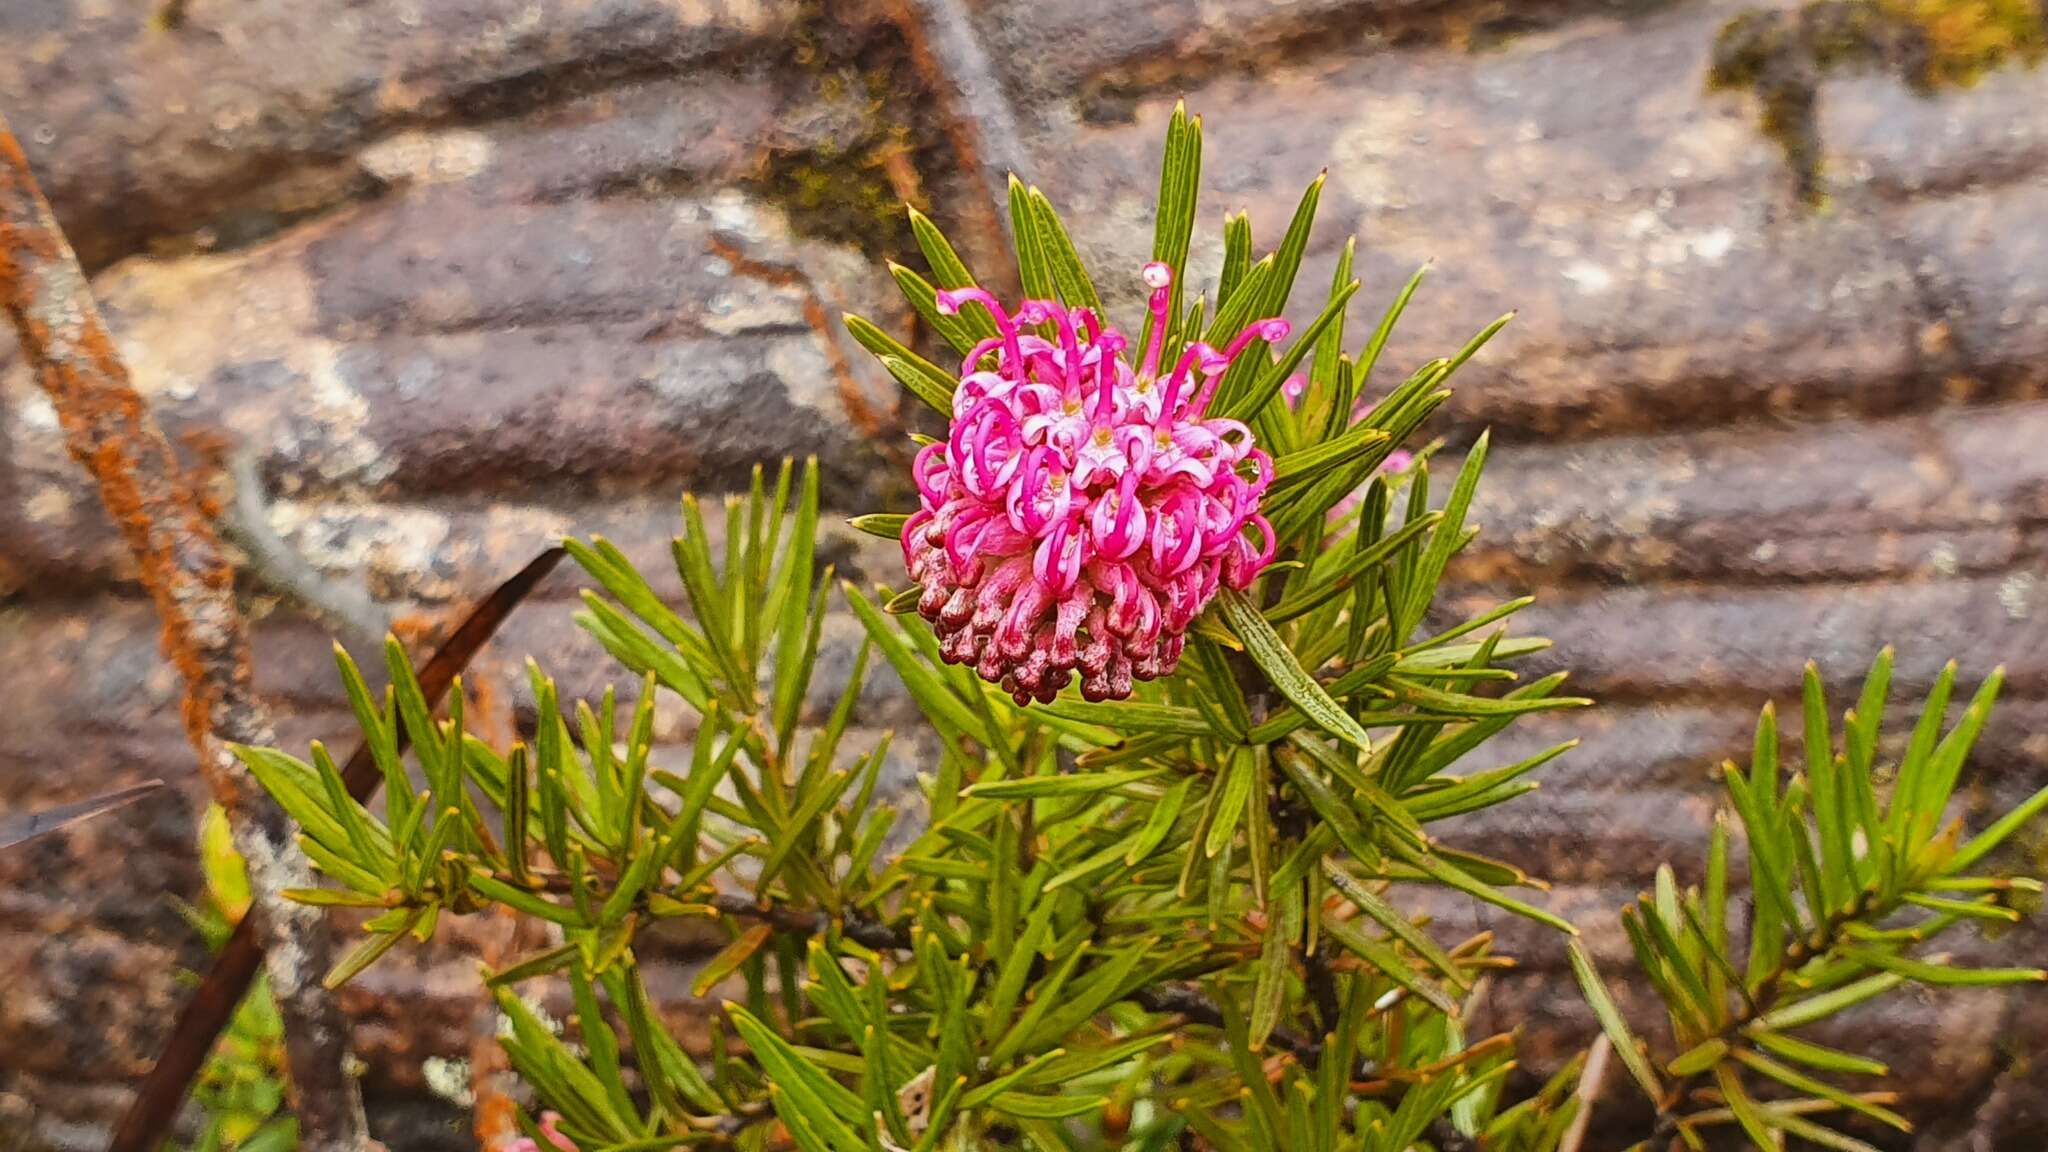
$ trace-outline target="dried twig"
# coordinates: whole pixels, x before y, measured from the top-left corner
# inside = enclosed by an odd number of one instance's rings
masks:
[[[1613,1047],[1604,1033],[1596,1037],[1588,1053],[1577,1087],[1578,1109],[1558,1146],[1558,1152],[1578,1152],[1589,1129],[1592,1112],[1603,1088]]]
[[[744,240],[730,233],[714,233],[709,245],[712,252],[732,265],[735,271],[760,279],[763,283],[795,290],[801,297],[800,310],[806,325],[813,331],[830,367],[842,405],[856,428],[886,454],[903,460],[901,452],[895,389],[885,392],[886,411],[878,408],[848,358],[840,333],[844,330],[830,320],[821,294],[808,274],[794,265],[757,258],[748,252]]]
[[[311,867],[292,839],[291,823],[230,752],[228,745],[273,743],[271,722],[252,689],[245,622],[234,597],[231,568],[183,470],[115,352],[81,269],[37,187],[18,143],[0,121],[0,303],[18,331],[23,354],[58,413],[72,455],[93,474],[108,511],[136,559],[163,624],[163,645],[187,682],[183,721],[214,795],[228,813],[236,848],[249,863],[255,914],[271,944],[269,976],[286,1029],[286,1057],[303,1146],[309,1152],[355,1152],[365,1146],[366,1130],[356,1083],[345,1071],[346,1025],[334,998],[319,982],[331,954],[328,927],[319,910],[284,901],[281,891],[313,882]]]
[[[890,0],[885,9],[901,31],[915,63],[945,116],[948,137],[961,169],[981,185],[986,197],[973,222],[998,253],[1008,235],[1008,174],[1029,180],[1031,170],[1017,117],[963,0]]]
[[[57,831],[125,806],[163,787],[163,780],[151,779],[138,784],[102,793],[88,799],[47,809],[0,815],[0,849],[5,849]]]
[[[251,983],[266,948],[245,918],[213,961],[117,1129],[108,1152],[152,1152],[160,1144],[203,1061]],[[476,606],[419,671],[422,691],[430,706],[436,705],[456,677],[512,611],[557,565],[566,553],[553,547],[538,556]],[[383,779],[368,744],[360,744],[343,767],[343,778],[352,797],[370,798]],[[401,725],[398,735],[400,753],[405,749],[409,735]]]

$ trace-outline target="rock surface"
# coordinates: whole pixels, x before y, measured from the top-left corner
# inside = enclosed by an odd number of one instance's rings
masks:
[[[1732,2],[1240,0],[1135,3],[1109,21],[1090,0],[969,6],[1030,138],[1033,178],[1055,198],[1103,286],[1130,292],[1147,247],[1160,132],[1178,94],[1208,116],[1202,237],[1247,207],[1270,245],[1315,171],[1331,170],[1304,284],[1326,284],[1334,251],[1357,233],[1368,302],[1436,262],[1387,356],[1391,378],[1513,307],[1520,316],[1462,375],[1444,433],[1496,428],[1479,544],[1460,562],[1455,599],[1476,604],[1538,589],[1526,626],[1558,641],[1546,658],[1606,707],[1531,725],[1498,753],[1580,735],[1530,799],[1449,830],[1554,878],[1553,905],[1579,919],[1614,968],[1626,950],[1612,914],[1665,858],[1696,869],[1713,805],[1712,765],[1742,749],[1761,700],[1789,702],[1806,658],[1845,683],[1888,641],[1900,649],[1899,689],[1921,689],[1951,655],[1971,682],[2004,662],[2011,684],[1976,765],[1976,804],[2010,800],[2048,780],[2048,330],[2048,72],[1995,73],[1973,90],[1925,100],[1882,78],[1830,81],[1822,102],[1829,209],[1802,209],[1747,100],[1705,91],[1706,54]],[[404,613],[446,614],[562,531],[603,532],[658,569],[679,488],[730,489],[757,458],[816,453],[842,512],[900,500],[894,391],[837,332],[843,309],[905,325],[885,278],[861,254],[901,245],[886,222],[865,233],[800,191],[821,172],[860,172],[875,140],[902,139],[896,188],[929,189],[936,216],[962,235],[980,210],[931,111],[861,86],[854,62],[905,59],[885,21],[778,0],[191,1],[182,29],[152,30],[137,7],[84,0],[0,4],[0,98],[85,258],[140,382],[173,428],[256,454],[278,532],[313,563]],[[0,971],[25,974],[0,1002],[0,1127],[26,1115],[33,1147],[94,1148],[181,996],[170,966],[202,958],[170,900],[197,888],[191,845],[200,799],[150,612],[44,402],[0,341],[0,688],[15,709],[0,737],[0,810],[53,802],[149,774],[175,777],[177,792],[0,859]],[[2038,1148],[2045,1133],[2038,1037],[2048,1009],[1993,996],[1908,1002],[1845,1026],[1904,1058],[1926,1148]],[[350,995],[381,1115],[427,1142],[421,1060],[466,1049],[474,969],[457,940],[414,965],[383,968]],[[258,582],[257,673],[295,742],[347,732],[322,628]],[[1554,940],[1455,904],[1445,921],[1496,927],[1525,965],[1495,990],[1494,1020],[1523,1020],[1532,1067],[1553,1066],[1589,1027]],[[596,690],[609,665],[568,621],[575,580],[561,576],[508,627],[488,676],[532,651],[575,691]],[[870,688],[860,723],[874,730],[910,722],[908,702],[885,679]],[[888,549],[834,536],[841,567],[886,579]],[[668,959],[680,1014],[690,947]]]

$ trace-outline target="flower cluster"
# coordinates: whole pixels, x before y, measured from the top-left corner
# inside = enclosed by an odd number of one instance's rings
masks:
[[[1250,323],[1220,350],[1197,340],[1161,371],[1173,273],[1157,262],[1143,272],[1150,292],[1151,335],[1135,368],[1126,357],[1128,339],[1091,310],[1026,299],[1013,314],[980,288],[938,292],[937,308],[949,316],[970,305],[987,308],[999,332],[972,349],[963,361],[948,437],[921,450],[914,469],[922,506],[905,524],[901,539],[910,576],[923,587],[917,608],[938,633],[944,657],[1005,688],[1020,703],[1047,702],[1079,672],[1082,695],[1094,701],[1125,698],[1136,680],[1167,676],[1178,664],[1188,627],[1224,584],[1243,589],[1272,560],[1276,540],[1258,505],[1273,476],[1271,461],[1241,421],[1205,418],[1221,374],[1254,340],[1283,340],[1290,326],[1278,317]]]

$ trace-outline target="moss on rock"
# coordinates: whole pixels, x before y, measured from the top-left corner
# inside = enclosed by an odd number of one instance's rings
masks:
[[[1988,72],[2011,63],[2036,64],[2048,53],[2048,5],[2041,0],[1813,0],[1796,9],[1746,11],[1722,27],[1713,51],[1709,83],[1716,88],[1754,91],[1761,103],[1761,128],[1782,147],[1801,199],[1816,206],[1824,200],[1817,109],[1820,83],[1829,75],[1847,71],[1880,71],[1897,77],[1924,94],[1973,84]]]

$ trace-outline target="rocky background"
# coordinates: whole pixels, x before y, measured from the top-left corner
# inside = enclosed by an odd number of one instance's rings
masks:
[[[921,201],[989,269],[993,228],[962,108],[1009,110],[1019,124],[1016,162],[1053,195],[1105,286],[1131,287],[1148,242],[1159,140],[1177,95],[1208,116],[1203,236],[1246,207],[1271,244],[1304,183],[1331,172],[1305,285],[1326,282],[1333,252],[1356,232],[1369,309],[1426,259],[1436,266],[1388,356],[1399,374],[1511,307],[1521,316],[1463,375],[1446,435],[1496,429],[1480,542],[1456,575],[1460,599],[1541,591],[1525,618],[1604,708],[1533,726],[1521,741],[1584,737],[1532,797],[1455,830],[1545,875],[1615,970],[1627,949],[1613,916],[1663,858],[1697,866],[1719,759],[1739,752],[1761,701],[1791,698],[1808,657],[1845,686],[1886,642],[1899,646],[1899,689],[1921,691],[1950,656],[1971,683],[2002,661],[2012,680],[1974,769],[1973,804],[2006,802],[2048,781],[2048,227],[2048,71],[1997,70],[1973,88],[1928,98],[1885,76],[1829,79],[1819,105],[1825,205],[1803,205],[1751,97],[1707,90],[1715,33],[1743,6],[1714,0],[1248,0],[922,4],[964,13],[995,74],[948,75],[890,5],[838,0],[189,0],[160,28],[139,1],[9,0],[0,4],[0,99],[88,266],[142,388],[203,460],[253,458],[268,527],[327,576],[427,632],[561,531],[606,532],[658,568],[680,489],[728,490],[757,459],[817,453],[839,511],[901,506],[899,413],[892,389],[835,330],[842,309],[906,324],[877,256],[913,253],[895,201]],[[0,808],[47,804],[157,774],[177,791],[0,860],[0,1147],[95,1148],[162,1036],[202,947],[173,904],[199,887],[192,840],[202,799],[150,608],[38,391],[0,339]],[[2048,1130],[2048,998],[1903,998],[1847,1027],[1899,1058],[1926,1148],[2039,1149]],[[462,1118],[426,1088],[424,1059],[467,1053],[475,1015],[473,942],[454,938],[425,958],[386,964],[350,992],[375,1120],[396,1148],[465,1147]],[[252,563],[258,677],[295,743],[350,731],[326,649],[333,624],[297,611],[288,579]],[[1524,1024],[1530,1066],[1550,1067],[1591,1028],[1553,939],[1499,923],[1525,966],[1495,990],[1487,1025]],[[580,692],[610,673],[569,619],[576,581],[562,576],[518,616],[479,675],[503,684],[529,651]],[[828,547],[857,578],[888,579],[888,552],[837,533]],[[908,702],[879,682],[860,721],[872,729],[912,724]],[[2020,933],[1985,948],[2040,956],[2042,937]],[[680,940],[666,964],[682,992],[693,946]],[[1453,923],[1490,922],[1476,907],[1444,908]]]

